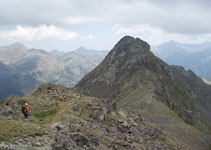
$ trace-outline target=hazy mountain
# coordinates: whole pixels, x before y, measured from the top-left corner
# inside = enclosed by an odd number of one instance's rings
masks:
[[[40,82],[36,80],[33,76],[26,74],[22,74],[20,71],[13,67],[11,67],[0,62],[0,100],[4,98],[10,96],[8,95],[15,94],[23,97],[24,93],[30,92],[36,87],[41,84]]]
[[[9,46],[5,46],[0,48],[0,61],[4,63],[5,64],[14,64],[19,61],[26,55],[28,54],[28,49],[23,45],[19,43],[14,43],[16,44],[13,44]]]
[[[178,65],[182,66],[186,69],[190,69],[194,71],[195,73],[201,77],[206,78],[211,78],[211,42],[206,42],[199,44],[184,44],[172,41],[169,41],[158,46],[152,48],[155,54],[156,55],[164,60],[169,64],[174,65]]]
[[[99,64],[103,58],[102,54],[99,58],[100,51],[98,54],[96,51],[96,55],[92,54],[92,59],[81,56],[79,56],[83,54],[81,51],[80,55],[74,52],[65,53],[55,50],[49,53],[43,50],[37,49],[28,49],[23,45],[19,43],[14,44],[9,46],[5,46],[0,48],[0,61],[3,65],[7,65],[7,67],[10,67],[10,71],[4,72],[4,81],[9,80],[13,82],[8,82],[8,86],[12,89],[17,88],[16,93],[11,90],[3,89],[6,83],[1,80],[0,84],[2,85],[2,89],[0,91],[4,91],[0,98],[1,99],[13,93],[21,96],[25,93],[29,93],[36,87],[41,84],[46,83],[54,83],[63,85],[67,87],[72,87],[86,74]],[[85,49],[83,53],[89,54]],[[11,80],[11,75],[16,77]],[[0,67],[0,71],[3,72],[3,71]],[[16,82],[16,84],[12,84]]]
[[[70,53],[66,53],[61,59],[64,65],[64,70],[62,71],[67,73],[66,74],[67,76],[71,76],[72,79],[74,79],[71,87],[77,83],[81,78],[97,66],[93,63],[95,62],[90,61],[83,57],[73,52],[68,52]],[[68,87],[70,87],[64,81],[64,85]]]
[[[211,87],[205,83],[191,71],[185,71],[184,68],[177,66],[170,66],[155,56],[153,54],[150,50],[150,46],[145,42],[137,38],[126,36],[119,41],[109,53],[100,65],[99,65],[92,71],[88,74],[76,85],[75,90],[86,95],[107,99],[111,102],[116,102],[117,107],[124,110],[131,110],[135,113],[140,113],[148,119],[153,122],[160,125],[170,132],[180,138],[193,149],[209,149],[210,139],[211,115]],[[192,134],[196,135],[193,138]]]
[[[110,51],[105,50],[97,51],[98,50],[86,49],[85,47],[81,47],[75,50],[74,51],[74,52],[83,57],[87,59],[92,62],[94,62],[95,65],[98,65],[105,57],[108,53]]]
[[[0,99],[2,99],[9,96],[11,94],[9,93],[14,93],[14,94],[23,96],[23,92],[20,90],[19,90],[21,86],[20,79],[20,75],[18,73],[8,66],[7,66],[2,63],[0,63]]]
[[[56,49],[55,49],[51,51],[50,50],[50,54],[57,57],[61,57],[66,53],[64,51],[60,51]]]

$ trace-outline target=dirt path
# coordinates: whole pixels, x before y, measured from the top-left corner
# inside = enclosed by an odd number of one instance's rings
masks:
[[[59,106],[58,111],[55,116],[54,118],[53,116],[53,119],[51,123],[53,123],[58,122],[58,121],[62,116],[63,115],[64,115],[67,110],[68,112],[68,108],[70,108],[71,104],[60,103]]]

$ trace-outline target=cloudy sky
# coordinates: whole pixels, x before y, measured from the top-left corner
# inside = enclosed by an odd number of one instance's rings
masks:
[[[153,45],[159,44],[165,41],[173,40],[185,43],[197,43],[207,41],[211,41],[211,0],[0,0],[0,45],[7,45],[16,42],[24,43],[28,48],[40,48],[48,50],[57,49],[67,51],[75,49],[81,46],[98,50],[111,49],[120,38],[126,35],[138,37]]]

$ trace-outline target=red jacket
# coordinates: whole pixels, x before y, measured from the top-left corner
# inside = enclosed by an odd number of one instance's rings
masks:
[[[28,114],[29,110],[29,108],[26,104],[25,107],[24,105],[26,114]]]

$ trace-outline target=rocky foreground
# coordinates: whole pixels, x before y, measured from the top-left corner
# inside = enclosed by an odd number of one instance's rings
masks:
[[[142,117],[142,114],[136,114],[132,111],[127,111],[119,110],[116,106],[116,102],[108,103],[108,100],[89,97],[76,93],[69,89],[58,85],[43,85],[35,90],[32,94],[26,95],[22,98],[15,96],[11,96],[0,103],[0,148],[2,149],[43,150],[96,150],[100,149],[111,150],[127,149],[134,150],[174,149],[172,150],[187,149],[191,149],[177,138],[163,129],[150,123]],[[25,122],[21,113],[21,105],[26,102],[28,102],[31,109],[30,118],[28,122]]]

